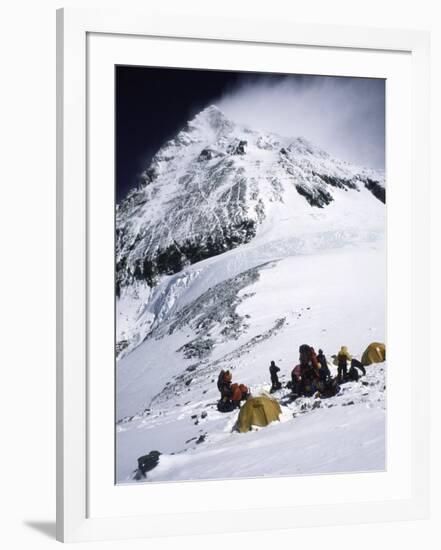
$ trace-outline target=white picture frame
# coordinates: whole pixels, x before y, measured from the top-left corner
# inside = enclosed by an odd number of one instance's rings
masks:
[[[428,141],[429,112],[428,87],[429,36],[424,32],[302,25],[286,20],[268,22],[256,19],[186,18],[182,16],[165,16],[127,11],[64,9],[57,12],[57,406],[57,539],[64,542],[219,532],[223,524],[230,531],[273,529],[326,524],[427,518],[429,496],[428,401],[422,384],[413,384],[418,369],[422,368],[417,359],[418,349],[428,349],[429,176]],[[348,483],[348,498],[343,485],[341,501],[323,500],[280,504],[276,507],[255,504],[249,509],[245,501],[241,507],[216,509],[207,504],[196,508],[184,506],[196,495],[209,494],[211,482],[156,485],[154,490],[165,503],[175,501],[173,506],[141,511],[140,504],[146,496],[135,487],[118,488],[119,509],[106,507],[102,501],[111,502],[113,489],[106,480],[95,482],[98,454],[90,440],[96,441],[96,403],[90,332],[93,321],[93,281],[90,234],[101,222],[90,184],[94,169],[89,148],[95,129],[89,122],[92,116],[90,98],[91,72],[97,65],[91,62],[91,37],[121,38],[121,45],[132,40],[148,39],[150,44],[175,40],[232,45],[237,48],[252,46],[314,49],[328,54],[328,59],[340,52],[349,52],[354,64],[363,53],[373,52],[377,57],[394,54],[397,60],[404,55],[410,68],[408,81],[409,113],[404,123],[409,133],[409,155],[402,170],[409,183],[407,202],[391,211],[403,211],[388,228],[388,247],[402,250],[408,283],[403,292],[387,311],[408,325],[407,353],[408,378],[402,392],[405,398],[396,406],[409,407],[404,420],[410,419],[401,443],[407,447],[401,461],[408,466],[390,486],[390,492],[378,497],[349,496],[350,486],[356,486],[354,474]],[[265,490],[276,493],[281,487],[281,481],[264,479]],[[247,483],[247,492],[263,486],[252,480],[218,482],[224,484]],[[370,477],[360,478],[360,492],[363,484],[372,487]],[[386,132],[392,136],[394,120],[391,116]],[[391,371],[389,382],[402,380]],[[105,248],[113,251],[113,234]],[[108,201],[113,202],[113,189],[110,185]],[[390,158],[390,170],[399,161]],[[109,390],[107,397],[109,404],[114,397]],[[110,54],[106,59],[107,66],[113,62]],[[134,55],[127,46],[127,59]],[[107,53],[118,46],[102,48]],[[103,440],[99,446],[105,449],[108,442]],[[254,64],[258,62],[257,56],[251,53]]]

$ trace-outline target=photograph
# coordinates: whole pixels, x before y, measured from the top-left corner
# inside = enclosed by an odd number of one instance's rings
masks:
[[[387,390],[386,327],[387,251],[386,246],[385,79],[326,75],[247,72],[205,69],[115,65],[115,484],[126,484],[378,472],[387,470],[386,443]]]

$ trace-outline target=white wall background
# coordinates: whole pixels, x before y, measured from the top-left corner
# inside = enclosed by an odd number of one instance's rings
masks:
[[[87,2],[45,0],[4,3],[1,10],[0,85],[0,284],[0,408],[0,544],[7,549],[22,548],[43,549],[54,547],[55,489],[55,9],[64,5],[110,6],[123,4],[112,0],[91,0]],[[437,216],[441,199],[439,172],[436,168],[441,148],[441,121],[439,100],[441,96],[441,25],[440,2],[436,0],[270,0],[224,0],[216,2],[205,0],[166,0],[146,1],[124,0],[124,7],[142,6],[163,12],[177,9],[188,14],[232,15],[245,16],[250,13],[264,17],[291,17],[300,22],[345,24],[392,28],[413,28],[432,30],[432,165],[433,265],[432,353],[422,349],[422,368],[433,355],[431,388],[432,398],[432,501],[432,518],[426,521],[270,532],[256,534],[224,535],[116,543],[95,543],[102,548],[206,549],[254,546],[255,550],[269,546],[339,549],[354,548],[362,550],[375,546],[401,548],[436,548],[440,542],[439,521],[441,514],[439,391],[441,377],[435,359],[438,338],[440,295],[436,281],[440,281],[439,248],[440,222]]]

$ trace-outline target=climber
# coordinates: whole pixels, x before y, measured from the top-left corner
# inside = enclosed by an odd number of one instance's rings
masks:
[[[352,359],[351,361],[351,365],[347,376],[348,380],[353,381],[358,381],[359,377],[360,377],[359,371],[365,376],[366,372],[365,368],[361,362],[356,359]]]
[[[347,378],[348,371],[347,369],[348,361],[351,361],[352,358],[348,351],[347,346],[341,346],[341,348],[337,355],[337,358],[336,358],[338,370],[337,379],[340,384],[343,381]]]
[[[229,370],[225,371],[222,370],[218,378],[218,388],[221,394],[221,398],[231,398],[232,390],[231,392],[232,375]]]
[[[280,382],[277,374],[280,370],[280,368],[276,365],[274,361],[271,361],[271,363],[269,369],[270,374],[271,378],[271,383],[272,385],[270,391],[272,393],[280,389],[281,389],[282,386]]]
[[[226,371],[222,370],[218,377],[217,386],[220,392],[221,396],[220,400],[218,402],[217,407],[220,412],[229,412],[233,410],[234,406],[232,400],[232,396],[233,394],[231,386],[232,378],[231,372],[228,370]]]
[[[301,363],[302,369],[302,379],[303,393],[305,396],[309,396],[313,395],[317,388],[317,383],[319,380],[319,364],[315,352],[313,348],[309,346],[306,346],[310,349],[307,353],[307,361],[305,365]]]
[[[314,349],[308,345],[304,344],[299,347],[299,364],[292,370],[292,390],[294,394],[308,396],[313,395],[317,388],[317,383],[319,380],[319,364]]]
[[[351,361],[351,367],[353,367],[359,369],[362,373],[362,375],[366,375],[366,370],[364,365],[358,360],[353,358]]]
[[[300,365],[296,365],[293,369],[291,373],[291,386],[292,394],[296,395],[300,395],[301,391],[301,369]]]
[[[327,382],[331,377],[331,373],[329,368],[327,362],[326,356],[324,354],[322,349],[319,349],[317,357],[317,359],[320,365],[320,377],[323,382]]]
[[[218,388],[221,394],[221,398],[218,402],[217,407],[220,412],[230,412],[236,408],[240,408],[240,403],[248,398],[249,394],[248,387],[244,384],[232,383],[232,373],[228,370],[226,371],[221,371],[218,380]]]

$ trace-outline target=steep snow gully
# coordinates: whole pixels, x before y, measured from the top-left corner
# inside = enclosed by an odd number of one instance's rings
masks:
[[[323,349],[329,360],[345,344],[358,359],[369,342],[385,340],[385,174],[339,161],[300,137],[290,139],[241,126],[228,119],[215,106],[209,106],[160,149],[142,175],[141,182],[117,207],[116,402],[117,482],[133,482],[138,457],[154,451],[161,453],[144,481],[160,481],[381,470],[385,468],[385,363],[368,366],[365,378],[343,385],[337,396],[327,399],[303,398],[284,403],[285,389],[276,397],[283,403],[281,421],[242,435],[233,430],[238,413],[218,413],[216,378],[220,369],[231,369],[234,381],[246,383],[255,396],[270,389],[268,366],[274,359],[286,383],[298,359],[298,345],[306,343]]]

